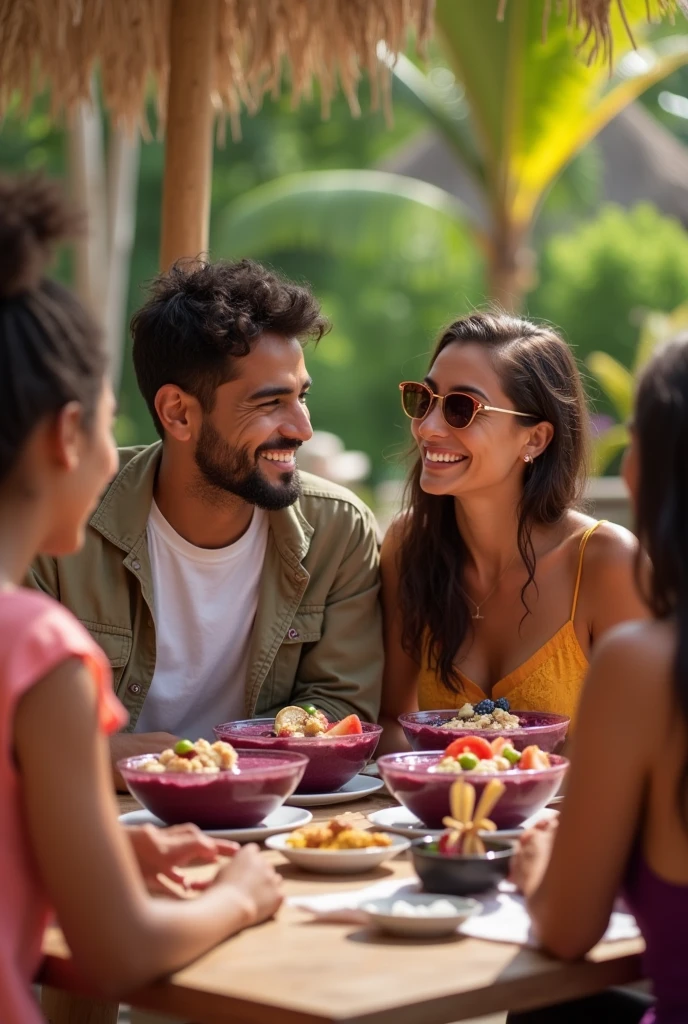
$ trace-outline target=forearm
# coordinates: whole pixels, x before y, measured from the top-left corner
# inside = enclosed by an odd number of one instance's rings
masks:
[[[409,751],[411,749],[403,730],[396,717],[394,717],[381,713],[379,720],[379,724],[383,726],[383,730],[378,747],[376,751],[376,758],[384,754]]]
[[[121,923],[122,927],[111,932],[107,950],[101,948],[75,958],[75,968],[91,979],[102,996],[118,998],[177,970],[196,959],[211,948],[255,922],[255,909],[251,901],[234,886],[231,899],[227,893],[229,886],[223,886],[224,898],[220,899],[217,887],[192,900],[148,899],[141,913]]]

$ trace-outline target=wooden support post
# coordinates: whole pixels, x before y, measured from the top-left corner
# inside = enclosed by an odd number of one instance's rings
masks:
[[[217,0],[172,0],[170,18],[170,73],[169,77],[160,264],[164,271],[179,257],[195,257],[207,250],[211,183],[213,114],[210,97],[212,85],[217,15]]]

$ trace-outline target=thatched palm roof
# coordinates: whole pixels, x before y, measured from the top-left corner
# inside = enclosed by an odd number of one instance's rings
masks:
[[[310,92],[314,78],[319,82],[323,107],[326,113],[339,82],[353,110],[357,110],[356,88],[363,71],[368,71],[376,101],[376,90],[384,89],[385,68],[377,59],[377,46],[382,40],[393,54],[405,47],[409,28],[421,42],[429,36],[434,0],[197,0],[199,11],[207,4],[217,3],[213,102],[233,116],[244,103],[249,110],[255,109],[266,92],[278,92],[284,72],[288,70],[294,104]],[[54,111],[72,110],[82,100],[90,98],[93,70],[99,67],[104,103],[116,121],[132,126],[141,122],[148,88],[153,83],[162,122],[165,118],[169,64],[170,0],[0,0],[0,117],[16,90],[28,105],[35,94],[48,87]]]
[[[600,53],[611,63],[613,59],[610,17],[612,5],[617,7],[625,23],[628,34],[635,45],[624,7],[624,0],[543,0],[543,36],[545,33],[552,6],[559,10],[567,6],[570,24],[583,32],[581,47],[586,52],[586,59],[592,63]],[[688,17],[688,0],[645,0],[648,20],[665,16],[673,17],[674,12],[680,7]],[[498,0],[498,17],[500,21],[504,16],[508,0]]]

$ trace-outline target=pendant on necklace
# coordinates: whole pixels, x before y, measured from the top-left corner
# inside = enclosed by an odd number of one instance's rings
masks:
[[[473,620],[484,619],[484,618],[485,617],[480,614],[480,610],[478,607],[475,614],[472,617]]]

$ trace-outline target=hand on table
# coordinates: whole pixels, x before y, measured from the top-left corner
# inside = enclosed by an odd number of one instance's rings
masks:
[[[170,893],[171,889],[165,884],[165,880],[173,881],[188,891],[205,889],[213,883],[214,879],[189,882],[177,868],[195,864],[215,864],[220,857],[233,857],[239,848],[237,844],[226,840],[212,838],[204,833],[196,825],[184,824],[162,829],[151,825],[131,827],[126,830],[146,884],[151,891]]]
[[[242,847],[229,864],[223,865],[217,876],[217,885],[227,885],[235,890],[240,900],[245,903],[248,917],[247,924],[257,924],[268,919],[274,915],[283,901],[282,879],[265,857],[261,856],[259,848],[256,844],[249,844]]]
[[[558,815],[539,822],[532,828],[524,832],[519,840],[516,851],[511,861],[509,880],[528,898],[539,886],[548,865],[558,825]]]

